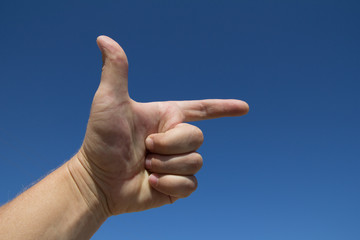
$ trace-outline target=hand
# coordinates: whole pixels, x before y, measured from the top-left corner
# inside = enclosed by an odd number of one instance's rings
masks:
[[[94,97],[84,142],[76,157],[88,174],[82,174],[85,182],[90,183],[97,187],[94,196],[103,195],[103,205],[109,215],[138,211],[161,206],[172,202],[179,198],[188,196],[196,187],[196,180],[193,175],[198,171],[202,163],[201,156],[194,151],[202,144],[203,138],[201,131],[196,127],[182,122],[194,121],[229,116],[239,116],[248,113],[248,106],[245,102],[238,100],[212,100],[140,103],[133,100],[129,97],[127,85],[128,75],[128,63],[125,53],[117,43],[108,37],[101,36],[96,40],[103,55],[103,67],[100,85]],[[154,173],[150,175],[149,171]]]

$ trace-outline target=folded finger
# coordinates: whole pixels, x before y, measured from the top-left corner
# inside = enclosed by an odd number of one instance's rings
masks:
[[[187,176],[169,175],[155,174],[151,174],[149,178],[149,182],[152,187],[163,194],[171,196],[173,198],[183,198],[188,197],[191,193],[195,191],[197,187],[197,181],[195,177],[196,176]]]
[[[201,145],[203,141],[203,135],[201,130],[195,126],[185,123],[180,123],[173,128],[163,133],[157,133],[149,135],[146,140],[146,147],[150,152],[155,153],[168,155],[175,154],[179,154],[192,152],[198,149]]]
[[[167,174],[186,175],[193,175],[198,172],[201,168],[203,164],[203,160],[200,154],[195,152],[190,153],[175,155],[168,155],[148,154],[146,158],[145,165],[146,169],[150,171],[150,172]]]

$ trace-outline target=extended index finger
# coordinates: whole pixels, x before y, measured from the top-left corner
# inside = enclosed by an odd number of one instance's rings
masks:
[[[231,99],[227,100],[221,99],[207,99],[205,100],[181,101],[176,102],[180,108],[185,118],[184,121],[197,121],[216,118],[227,117],[239,116],[247,114],[249,110],[249,106],[245,101]]]

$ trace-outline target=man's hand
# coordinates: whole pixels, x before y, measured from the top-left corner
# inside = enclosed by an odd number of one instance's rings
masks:
[[[125,53],[117,43],[108,37],[101,36],[96,40],[103,55],[103,66],[100,84],[94,98],[85,138],[81,149],[74,159],[78,163],[71,163],[69,168],[80,189],[84,182],[92,191],[94,196],[101,204],[108,215],[114,215],[127,212],[139,211],[161,206],[190,195],[196,188],[196,179],[194,175],[202,166],[202,158],[196,151],[202,143],[203,137],[201,130],[194,126],[183,122],[195,121],[228,116],[239,116],[248,113],[248,106],[245,102],[238,100],[212,100],[140,103],[133,100],[129,97],[127,85],[128,77],[128,63]],[[85,199],[89,202],[93,200]]]

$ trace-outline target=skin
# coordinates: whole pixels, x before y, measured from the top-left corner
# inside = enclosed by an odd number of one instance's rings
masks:
[[[140,211],[165,205],[190,195],[198,187],[195,175],[202,165],[202,157],[196,151],[203,142],[203,135],[200,129],[186,122],[222,117],[245,115],[249,108],[245,102],[238,100],[211,100],[139,103],[130,98],[127,87],[128,75],[128,60],[122,48],[113,40],[105,36],[101,36],[96,40],[103,56],[103,64],[101,82],[93,100],[85,138],[81,148],[75,156],[40,182],[0,209],[0,219],[7,219],[0,222],[0,239],[7,239],[44,239],[89,239],[108,217],[124,213]]]

